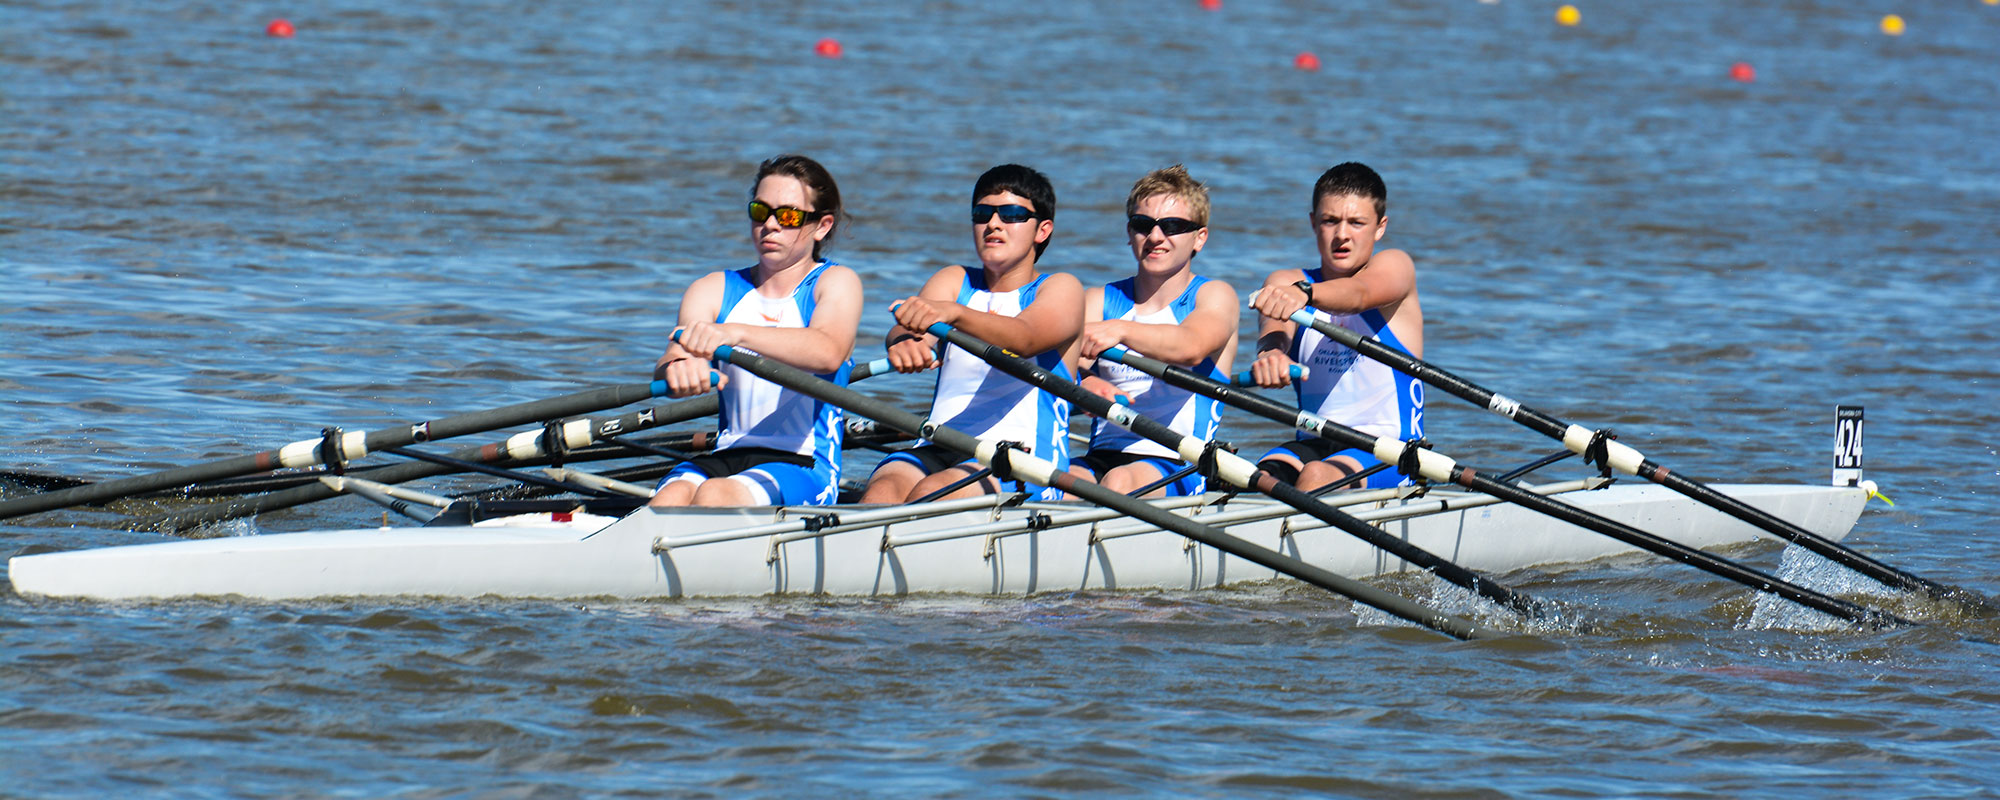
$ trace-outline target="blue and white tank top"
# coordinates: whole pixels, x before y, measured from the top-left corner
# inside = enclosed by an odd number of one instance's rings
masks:
[[[1105,359],[1096,362],[1095,373],[1132,400],[1131,407],[1147,417],[1167,423],[1176,432],[1205,440],[1213,439],[1219,422],[1221,402],[1168,384],[1134,368]],[[1208,279],[1197,275],[1174,302],[1157,311],[1139,315],[1133,297],[1134,279],[1129,278],[1109,284],[1104,288],[1102,319],[1123,320],[1152,324],[1181,324],[1196,307],[1197,294]],[[1179,459],[1178,453],[1100,418],[1094,422],[1090,447],[1091,451],[1106,450]],[[1211,357],[1194,366],[1192,370],[1218,381],[1228,380]]]
[[[718,367],[727,377],[727,385],[721,390],[719,450],[743,447],[762,447],[814,457],[819,468],[829,468],[837,481],[844,420],[841,409],[767,381],[735,365],[723,364]],[[814,293],[818,279],[833,262],[823,259],[787,297],[770,298],[757,293],[752,282],[755,267],[725,273],[724,297],[715,321],[778,328],[807,328],[815,308]],[[850,357],[834,372],[818,376],[845,386],[853,363]]]
[[[1068,469],[1068,402],[995,369],[977,357],[955,346],[947,346],[942,358],[929,419],[979,438],[1018,442],[1034,456],[1054,461],[1059,469]],[[974,310],[1015,318],[1032,303],[1047,274],[1016,290],[994,293],[986,288],[984,271],[978,268],[965,268],[965,278],[956,297],[959,303]],[[1033,362],[1066,380],[1075,380],[1061,348],[1036,355]]]
[[[1291,359],[1311,369],[1305,380],[1294,383],[1301,408],[1373,436],[1409,440],[1422,438],[1423,384],[1408,376],[1327,338],[1308,327],[1301,327],[1290,351]],[[1410,350],[1396,338],[1379,309],[1369,309],[1357,314],[1334,315],[1314,308],[1314,316],[1408,354]],[[1324,280],[1320,268],[1305,270],[1305,280],[1316,283]],[[1310,438],[1310,434],[1300,433],[1299,438]]]

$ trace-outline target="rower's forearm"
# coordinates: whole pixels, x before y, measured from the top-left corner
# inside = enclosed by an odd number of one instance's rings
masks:
[[[1152,358],[1179,366],[1193,367],[1213,355],[1227,342],[1226,331],[1219,341],[1214,337],[1200,335],[1182,325],[1131,323],[1119,333],[1120,343],[1128,349]]]
[[[1352,279],[1319,282],[1313,285],[1312,299],[1308,306],[1333,314],[1355,314],[1381,305],[1371,298],[1366,286]]]
[[[772,328],[760,326],[740,325],[734,333],[740,345],[759,354],[791,366],[814,373],[826,373],[834,371],[849,358],[853,349],[852,339],[842,340],[826,332],[811,328]]]
[[[1066,346],[1075,339],[1081,326],[1080,318],[1075,326],[1061,326],[1039,327],[1024,319],[983,312],[971,312],[962,315],[953,327],[977,338],[1022,356],[1032,356]]]

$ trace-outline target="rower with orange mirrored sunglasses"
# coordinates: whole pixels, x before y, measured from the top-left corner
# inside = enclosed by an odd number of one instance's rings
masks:
[[[788,206],[773,207],[761,201],[752,200],[748,206],[748,215],[753,224],[761,225],[768,219],[775,216],[780,226],[784,228],[797,228],[809,221],[827,215],[825,211],[810,211]]]

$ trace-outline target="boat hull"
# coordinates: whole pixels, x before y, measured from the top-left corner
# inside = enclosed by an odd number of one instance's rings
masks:
[[[1089,510],[1076,504],[1034,504],[1025,507],[983,510],[776,543],[764,536],[655,550],[656,540],[764,524],[801,509],[642,510],[594,531],[560,524],[356,530],[248,536],[17,556],[8,570],[16,591],[24,596],[117,599],[230,596],[272,600],[359,596],[430,596],[460,598],[717,597],[806,593],[862,596],[933,592],[1004,594],[1119,588],[1197,589],[1280,577],[1272,571],[1162,531],[1106,538],[1097,535],[1124,520],[1000,536],[973,535],[884,548],[885,536],[940,535],[998,519]],[[1511,505],[1498,504],[1383,522],[1384,530],[1469,568],[1496,574],[1530,566],[1585,561],[1634,551],[1619,542]],[[1657,486],[1620,486],[1562,496],[1567,502],[1689,546],[1706,548],[1761,539],[1763,532]],[[1237,525],[1228,532],[1350,577],[1364,577],[1408,570],[1408,565],[1332,528],[1292,531],[1303,519],[1293,516]],[[1840,539],[1852,529],[1867,497],[1858,489],[1805,486],[1735,485],[1716,487],[1827,538]],[[1238,512],[1269,501],[1237,498],[1223,512]]]

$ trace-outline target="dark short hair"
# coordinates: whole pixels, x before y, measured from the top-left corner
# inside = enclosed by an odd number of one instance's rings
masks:
[[[1338,195],[1356,195],[1372,199],[1378,218],[1386,216],[1386,184],[1374,170],[1358,162],[1346,162],[1328,169],[1317,179],[1312,198],[1312,208],[1316,210],[1318,204],[1324,197]]]
[[[832,241],[846,219],[837,184],[827,169],[815,160],[803,155],[783,154],[764,161],[760,165],[750,191],[754,200],[756,187],[764,178],[774,175],[781,175],[797,179],[805,186],[815,211],[823,212],[836,221],[826,237],[814,243],[813,258],[819,259],[822,246]]]
[[[974,185],[971,202],[976,203],[985,196],[1003,192],[1011,193],[1031,201],[1039,219],[1053,220],[1056,213],[1056,197],[1052,184],[1044,174],[1032,168],[1016,164],[1004,164],[990,169],[981,175]],[[1036,244],[1036,255],[1039,260],[1053,236]]]

